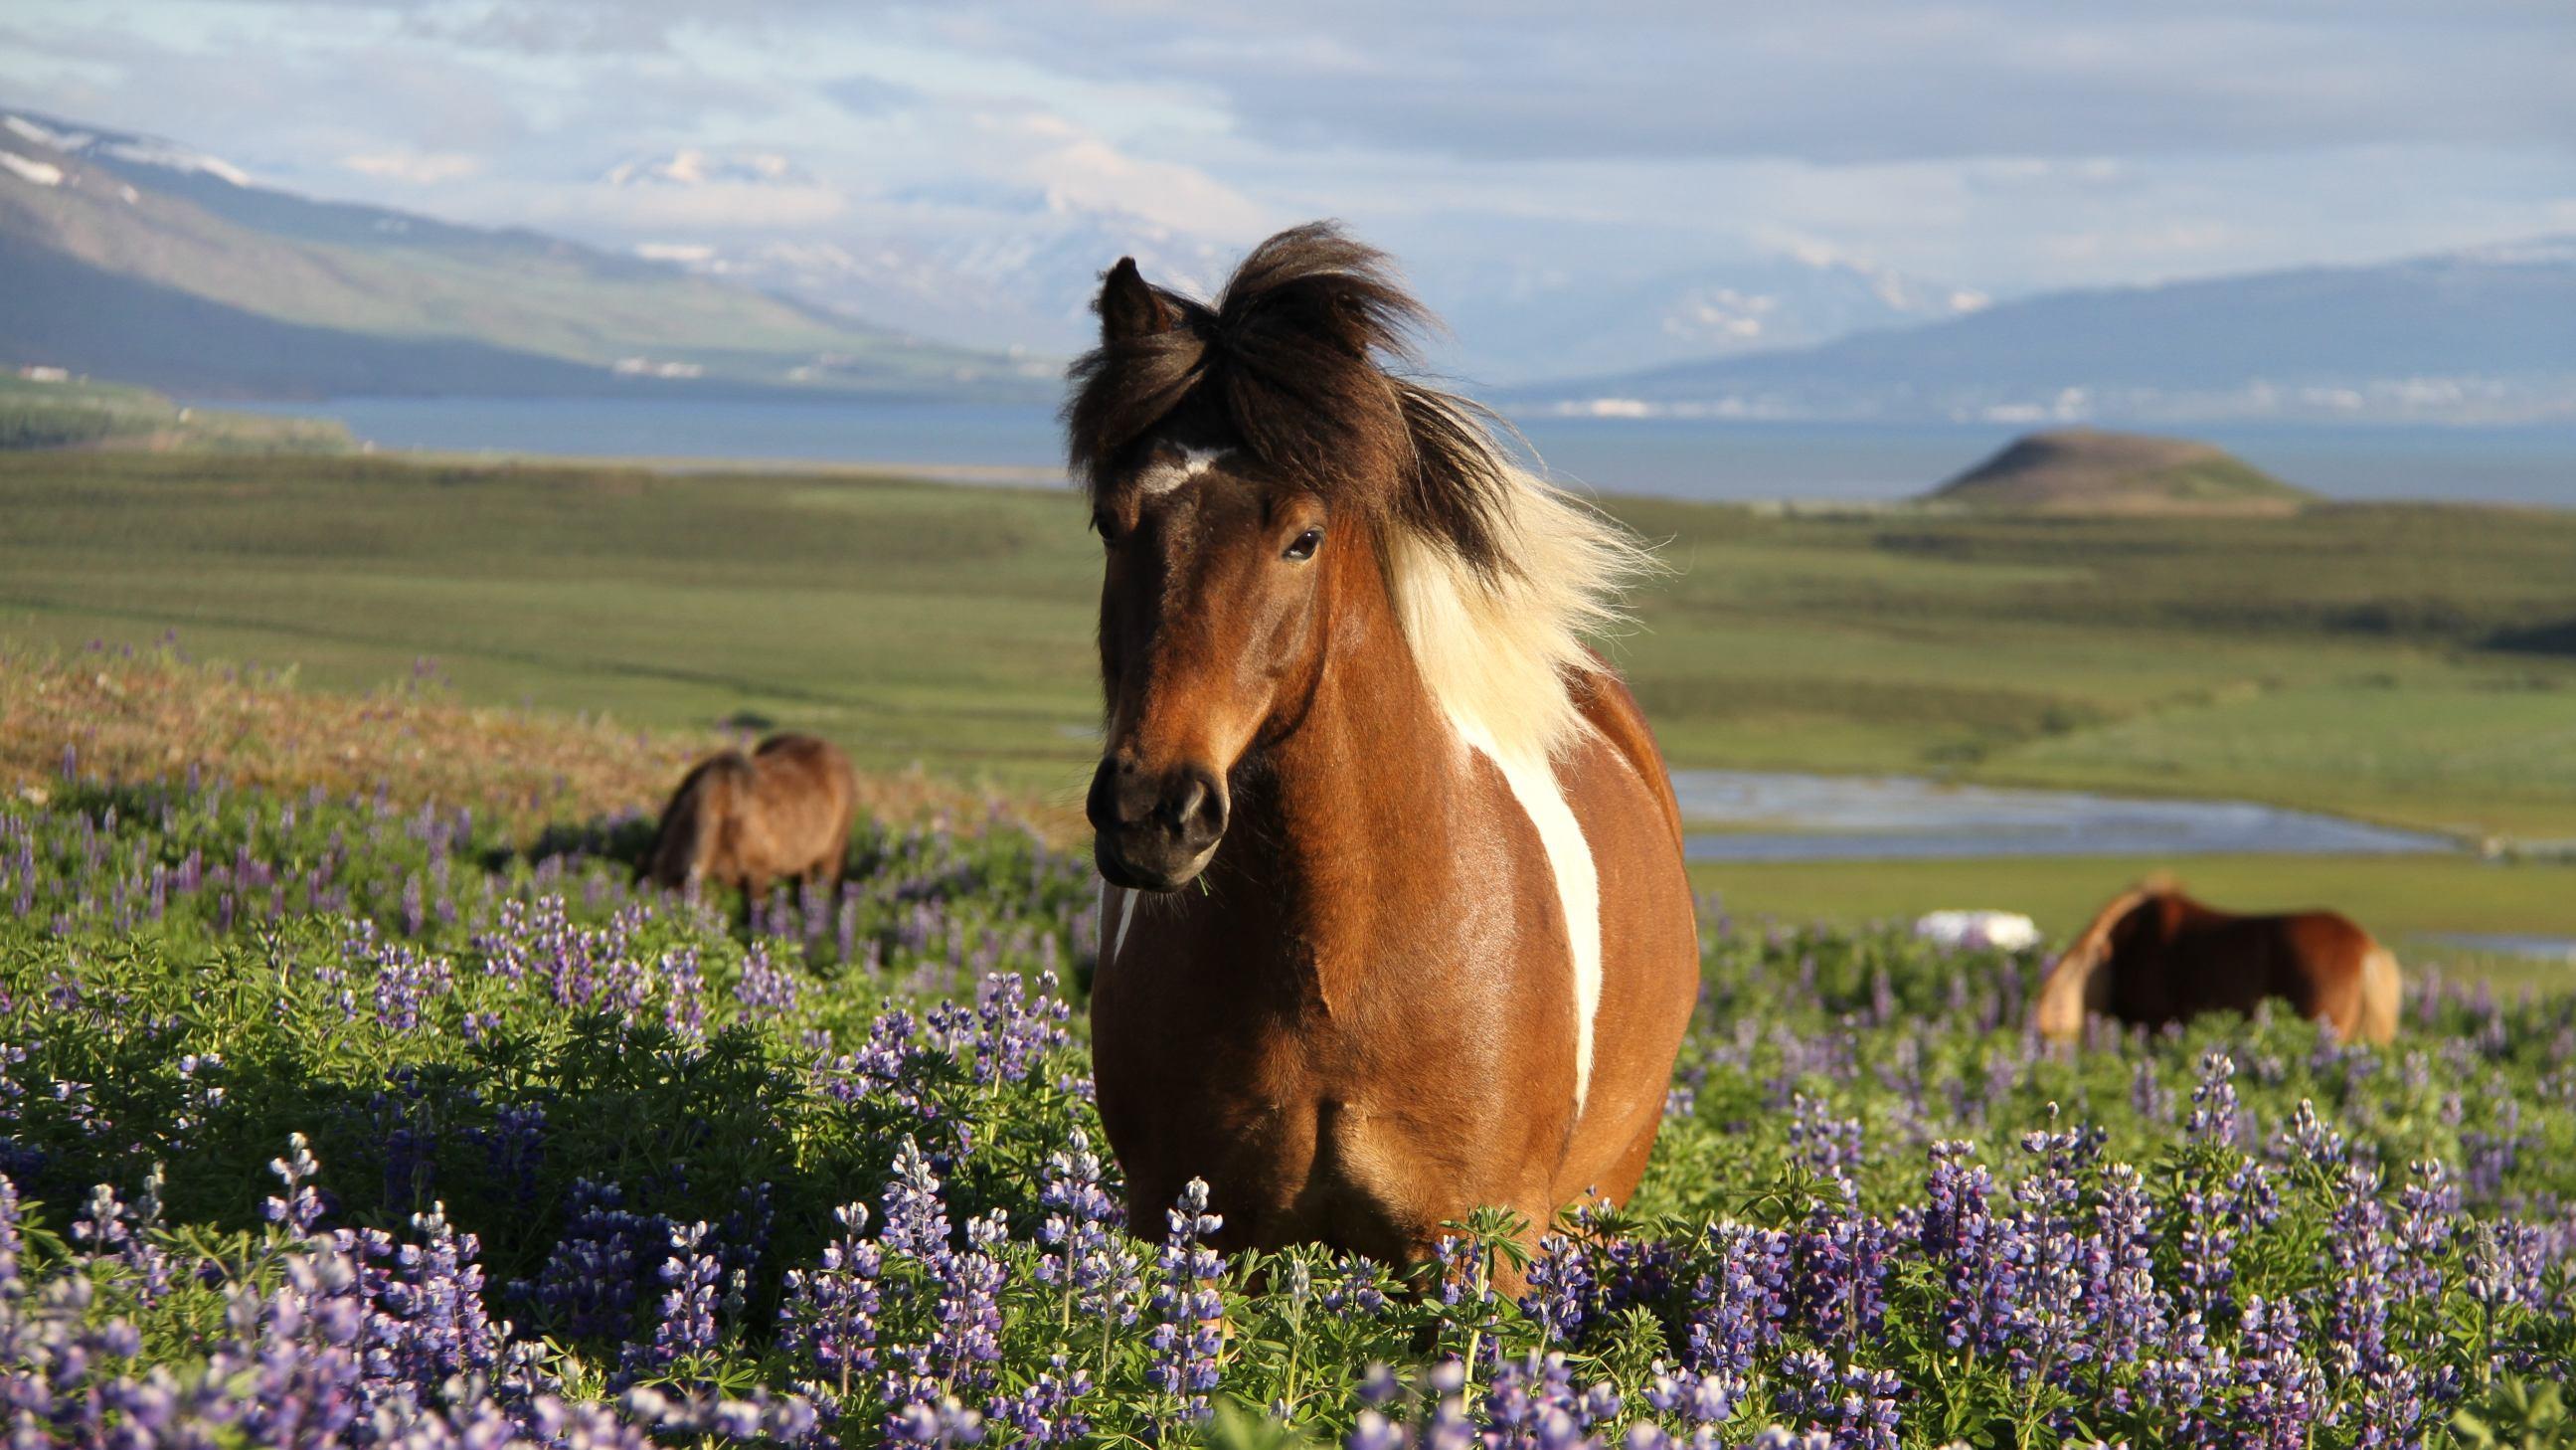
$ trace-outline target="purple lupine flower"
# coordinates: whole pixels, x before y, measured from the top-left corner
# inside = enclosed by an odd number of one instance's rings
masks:
[[[1964,1141],[1944,1141],[1932,1145],[1926,1204],[1920,1218],[1919,1241],[1923,1250],[1942,1275],[1947,1290],[1940,1316],[1946,1343],[1975,1355],[2000,1352],[2019,1315],[2018,1254],[2011,1249],[2015,1226],[1997,1220],[1991,1206],[1992,1181],[1987,1169],[1970,1161],[1974,1146]]]
[[[1791,1303],[1792,1251],[1787,1233],[1732,1224],[1712,1225],[1705,1242],[1712,1266],[1698,1277],[1691,1294],[1684,1364],[1693,1371],[1743,1376],[1758,1355],[1778,1343]]]
[[[2328,1260],[2336,1272],[2328,1290],[2331,1306],[2328,1324],[2328,1341],[2351,1359],[2349,1374],[2382,1373],[2388,1366],[2388,1310],[2392,1256],[2378,1170],[2361,1164],[2346,1164],[2340,1176],[2339,1193],[2330,1219],[2326,1248]]]
[[[1885,1286],[1893,1237],[1886,1223],[1859,1211],[1856,1185],[1837,1172],[1810,1211],[1805,1226],[1792,1240],[1794,1306],[1808,1331],[1822,1341],[1848,1343],[1877,1333],[1886,1310]]]
[[[1037,1058],[1068,1043],[1069,1005],[1056,996],[1052,972],[1045,977],[1034,1005],[1029,998],[1026,984],[1017,974],[993,973],[980,980],[973,1011],[947,1002],[933,1008],[927,1018],[930,1039],[966,1066],[978,1084],[1024,1081]]]
[[[879,1236],[887,1252],[908,1257],[931,1267],[935,1273],[951,1254],[949,1222],[939,1180],[928,1159],[909,1136],[900,1145],[882,1200],[884,1220]]]
[[[835,1415],[862,1376],[875,1369],[883,1246],[863,1236],[869,1213],[865,1206],[854,1202],[834,1211],[843,1232],[827,1246],[813,1271],[795,1270],[786,1275],[781,1334],[781,1345],[802,1358],[830,1392],[823,1402],[826,1412]]]
[[[2392,1286],[2413,1299],[2437,1299],[2442,1293],[2444,1278],[2442,1262],[2448,1255],[2460,1206],[2460,1194],[2438,1159],[2410,1163],[2408,1181],[2399,1196],[2397,1213],[2391,1228],[2395,1256],[2391,1274]]]
[[[1083,1128],[1074,1127],[1066,1149],[1050,1155],[1039,1202],[1048,1211],[1037,1236],[1051,1250],[1040,1258],[1035,1271],[1039,1283],[1059,1287],[1068,1294],[1067,1319],[1077,1313],[1106,1327],[1132,1325],[1138,1317],[1137,1302],[1141,1294],[1141,1257],[1119,1231],[1124,1212],[1103,1186],[1103,1165]]]
[[[1518,1302],[1523,1313],[1539,1323],[1542,1339],[1550,1343],[1578,1341],[1596,1298],[1596,1284],[1582,1244],[1563,1234],[1551,1234],[1542,1238],[1526,1273],[1526,1290]]]
[[[947,1447],[976,1445],[984,1438],[981,1415],[950,1396],[934,1400],[908,1402],[890,1415],[884,1439],[888,1444]]]
[[[666,1371],[681,1361],[714,1353],[719,1344],[716,1313],[721,1263],[708,1243],[709,1227],[704,1221],[670,1228],[668,1254],[658,1273],[667,1288],[661,1300],[659,1324],[649,1346],[629,1346],[624,1369],[630,1377]]]
[[[733,995],[745,1016],[753,1018],[774,1018],[791,1014],[798,1005],[801,987],[796,974],[773,964],[767,941],[756,940],[747,949]]]
[[[2243,1351],[2234,1364],[2237,1396],[2232,1415],[2239,1442],[2269,1450],[2305,1450],[2326,1411],[2327,1390],[2317,1365],[2303,1350],[2301,1327],[2290,1305],[2271,1303],[2257,1294],[2246,1301],[2241,1339]]]
[[[1827,1104],[1801,1093],[1793,1096],[1789,1142],[1792,1150],[1813,1172],[1831,1178],[1846,1177],[1861,1166],[1863,1155],[1863,1128],[1859,1120],[1833,1117]]]
[[[2155,1212],[2144,1179],[2133,1166],[2117,1162],[2103,1169],[2100,1196],[2095,1206],[2095,1233],[2086,1244],[2084,1306],[2097,1361],[2110,1365],[2127,1365],[2164,1340],[2167,1307],[2154,1278],[2152,1249],[2157,1239]]]
[[[1855,1450],[1895,1450],[1900,1414],[1895,1401],[1902,1383],[1894,1373],[1855,1366],[1839,1371],[1832,1360],[1817,1350],[1798,1350],[1783,1360],[1779,1373],[1778,1408],[1791,1419],[1804,1422],[1811,1433],[1822,1432],[1830,1446]]]
[[[1088,1369],[1069,1368],[1066,1355],[1058,1354],[1049,1358],[1048,1368],[1031,1378],[1024,1387],[995,1397],[987,1409],[987,1418],[1008,1424],[1019,1432],[1021,1444],[1036,1446],[1065,1445],[1082,1440],[1091,1433],[1092,1423],[1077,1407],[1093,1390],[1092,1376]]]
[[[2017,1382],[2044,1377],[2061,1383],[2069,1367],[2088,1359],[2095,1348],[2082,1333],[2083,1247],[2076,1234],[2076,1215],[2082,1198],[2078,1172],[2097,1155],[2102,1141],[2099,1131],[2080,1126],[2066,1131],[2037,1130],[2024,1134],[2023,1147],[2041,1162],[2015,1186],[2014,1230],[2003,1251],[2016,1270],[2019,1303],[2008,1360]]]
[[[658,974],[667,985],[664,1012],[665,1025],[677,1035],[693,1040],[703,1038],[705,1006],[702,990],[703,981],[698,952],[689,946],[665,952],[658,965]]]
[[[2213,1050],[2204,1056],[2200,1078],[2192,1094],[2192,1109],[2185,1128],[2193,1140],[2230,1146],[2239,1140],[2238,1101],[2232,1080],[2236,1070],[2233,1060],[2225,1052]]]
[[[540,1315],[574,1338],[623,1337],[632,1324],[640,1282],[655,1254],[668,1243],[672,1225],[663,1217],[627,1210],[621,1186],[576,1179],[569,1195],[565,1228],[535,1280],[514,1284],[512,1295],[532,1302]]]
[[[1712,1434],[1732,1417],[1744,1394],[1744,1381],[1736,1374],[1723,1371],[1700,1374],[1686,1372],[1671,1374],[1658,1362],[1654,1367],[1645,1396],[1650,1406],[1661,1414],[1689,1425],[1696,1432]]]
[[[1224,1306],[1215,1286],[1224,1273],[1223,1260],[1205,1241],[1222,1227],[1222,1217],[1208,1212],[1208,1187],[1203,1180],[1191,1179],[1168,1214],[1169,1232],[1158,1260],[1159,1272],[1151,1306],[1158,1321],[1149,1336],[1148,1383],[1172,1404],[1171,1417],[1181,1421],[1204,1421],[1211,1412],[1207,1394],[1216,1387],[1221,1338],[1217,1324]]]
[[[500,1105],[489,1128],[469,1128],[466,1137],[481,1144],[492,1183],[506,1189],[508,1198],[522,1208],[533,1207],[545,1154],[544,1148],[548,1114],[543,1102]]]
[[[288,1154],[271,1162],[271,1170],[285,1184],[286,1194],[265,1199],[264,1218],[298,1238],[310,1238],[325,1210],[319,1191],[311,1184],[320,1169],[302,1133],[290,1134]]]
[[[390,1270],[369,1278],[376,1300],[371,1337],[370,1373],[412,1385],[426,1402],[453,1376],[490,1374],[500,1362],[502,1329],[492,1324],[483,1308],[483,1272],[474,1262],[480,1248],[476,1235],[456,1233],[445,1217],[444,1205],[436,1205],[411,1220],[419,1242],[392,1249]]]

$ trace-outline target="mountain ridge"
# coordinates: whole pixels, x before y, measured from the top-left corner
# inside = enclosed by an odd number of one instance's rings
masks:
[[[2337,421],[2544,422],[2576,417],[2576,243],[2546,238],[2367,265],[2293,268],[2134,287],[2072,290],[2013,299],[1949,321],[1859,333],[1810,348],[1583,377],[1507,390],[1514,401],[1554,412],[1826,420],[2181,423],[2262,419]]]
[[[240,170],[165,142],[13,110],[0,127],[0,153],[18,159],[0,178],[0,240],[18,270],[50,279],[48,287],[12,287],[0,302],[0,362],[62,366],[207,397],[493,392],[525,396],[625,394],[780,397],[862,395],[1038,400],[1053,396],[1054,372],[1042,364],[928,342],[856,320],[806,299],[783,298],[527,230],[473,228],[387,208],[317,200],[253,184]]]

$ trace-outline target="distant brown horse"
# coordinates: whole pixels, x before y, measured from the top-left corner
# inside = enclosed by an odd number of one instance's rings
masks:
[[[1212,307],[1148,285],[1125,259],[1104,278],[1101,346],[1078,362],[1065,419],[1106,552],[1099,632],[1106,706],[1105,751],[1086,802],[1103,886],[1103,939],[1091,1003],[1099,1112],[1128,1182],[1132,1223],[1154,1223],[1191,1177],[1207,1179],[1227,1248],[1316,1240],[1400,1264],[1426,1257],[1448,1222],[1483,1204],[1518,1211],[1538,1232],[1587,1193],[1621,1201],[1638,1182],[1662,1120],[1672,1065],[1698,990],[1698,947],[1677,807],[1658,751],[1633,698],[1582,637],[1611,617],[1618,588],[1646,559],[1616,527],[1512,465],[1468,405],[1385,370],[1426,314],[1390,280],[1383,256],[1320,224],[1276,235],[1249,254]]]
[[[2034,1020],[2039,1033],[2062,1041],[2079,1037],[2087,1015],[2105,1016],[2125,1024],[2159,1026],[2210,1011],[2252,1012],[2265,999],[2279,999],[2304,1016],[2328,1023],[2342,1039],[2384,1043],[2394,1036],[2403,981],[2395,956],[2347,918],[2327,910],[2246,917],[2208,908],[2184,895],[2178,884],[2160,877],[2125,892],[2109,903],[2057,961],[2041,985]]]
[[[756,906],[774,882],[791,876],[836,890],[841,877],[856,800],[855,780],[848,760],[835,745],[810,735],[781,734],[766,738],[750,756],[733,749],[707,757],[690,769],[666,806],[643,875],[669,889],[686,889],[710,882],[743,890],[748,906]]]

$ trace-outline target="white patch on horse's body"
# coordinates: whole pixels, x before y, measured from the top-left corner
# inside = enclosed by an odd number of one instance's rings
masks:
[[[1151,463],[1137,474],[1135,486],[1144,496],[1163,494],[1183,486],[1210,470],[1232,450],[1185,448],[1177,461]]]
[[[1109,960],[1113,961],[1122,949],[1130,927],[1135,909],[1139,892],[1131,889],[1121,889],[1121,902],[1115,941],[1111,948]]]
[[[1617,595],[1624,581],[1654,567],[1643,551],[1606,520],[1535,477],[1508,468],[1512,481],[1498,535],[1510,557],[1508,569],[1479,571],[1441,541],[1398,527],[1389,536],[1391,595],[1423,682],[1465,744],[1492,759],[1540,836],[1563,908],[1573,975],[1576,1074],[1574,1101],[1578,1121],[1587,1101],[1604,967],[1598,869],[1554,765],[1583,741],[1597,739],[1567,687],[1570,679],[1598,668],[1582,638],[1618,622]]]
[[[1602,942],[1598,872],[1589,844],[1548,759],[1503,750],[1479,724],[1452,715],[1451,721],[1462,741],[1496,765],[1513,797],[1538,833],[1560,902],[1567,932],[1573,984],[1575,1035],[1574,1110],[1579,1122],[1587,1101],[1594,1049],[1595,1024],[1602,987]]]

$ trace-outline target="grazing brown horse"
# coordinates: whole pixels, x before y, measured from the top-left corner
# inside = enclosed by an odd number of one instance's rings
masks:
[[[707,757],[689,771],[667,804],[642,875],[669,889],[688,889],[709,881],[743,890],[747,905],[756,906],[774,881],[795,876],[836,890],[842,873],[856,800],[855,780],[848,760],[835,745],[810,735],[780,734],[766,738],[750,756],[733,749]]]
[[[2107,1016],[2124,1024],[2161,1026],[2211,1011],[2251,1012],[2265,999],[2280,999],[2304,1016],[2325,1022],[2345,1041],[2388,1042],[2395,1032],[2403,983],[2396,957],[2350,920],[2328,910],[2244,917],[2193,902],[2172,880],[2157,877],[2112,900],[2058,960],[2040,986],[2034,1025],[2045,1036],[2070,1042],[2080,1036],[2087,1015]]]
[[[1132,1222],[1153,1223],[1191,1177],[1207,1179],[1227,1248],[1316,1240],[1399,1264],[1424,1258],[1450,1222],[1485,1204],[1513,1209],[1544,1233],[1559,1209],[1593,1193],[1621,1201],[1637,1184],[1662,1119],[1673,1061],[1698,991],[1698,950],[1676,801],[1635,700],[1582,637],[1614,617],[1617,589],[1648,560],[1617,527],[1513,466],[1468,404],[1387,371],[1426,314],[1391,279],[1384,257],[1321,223],[1277,235],[1250,252],[1213,306],[1148,285],[1125,259],[1103,281],[1100,346],[1077,363],[1065,421],[1106,552],[1099,632],[1106,706],[1105,750],[1087,800],[1103,890],[1103,941],[1091,1000],[1099,1112],[1128,1181]]]

